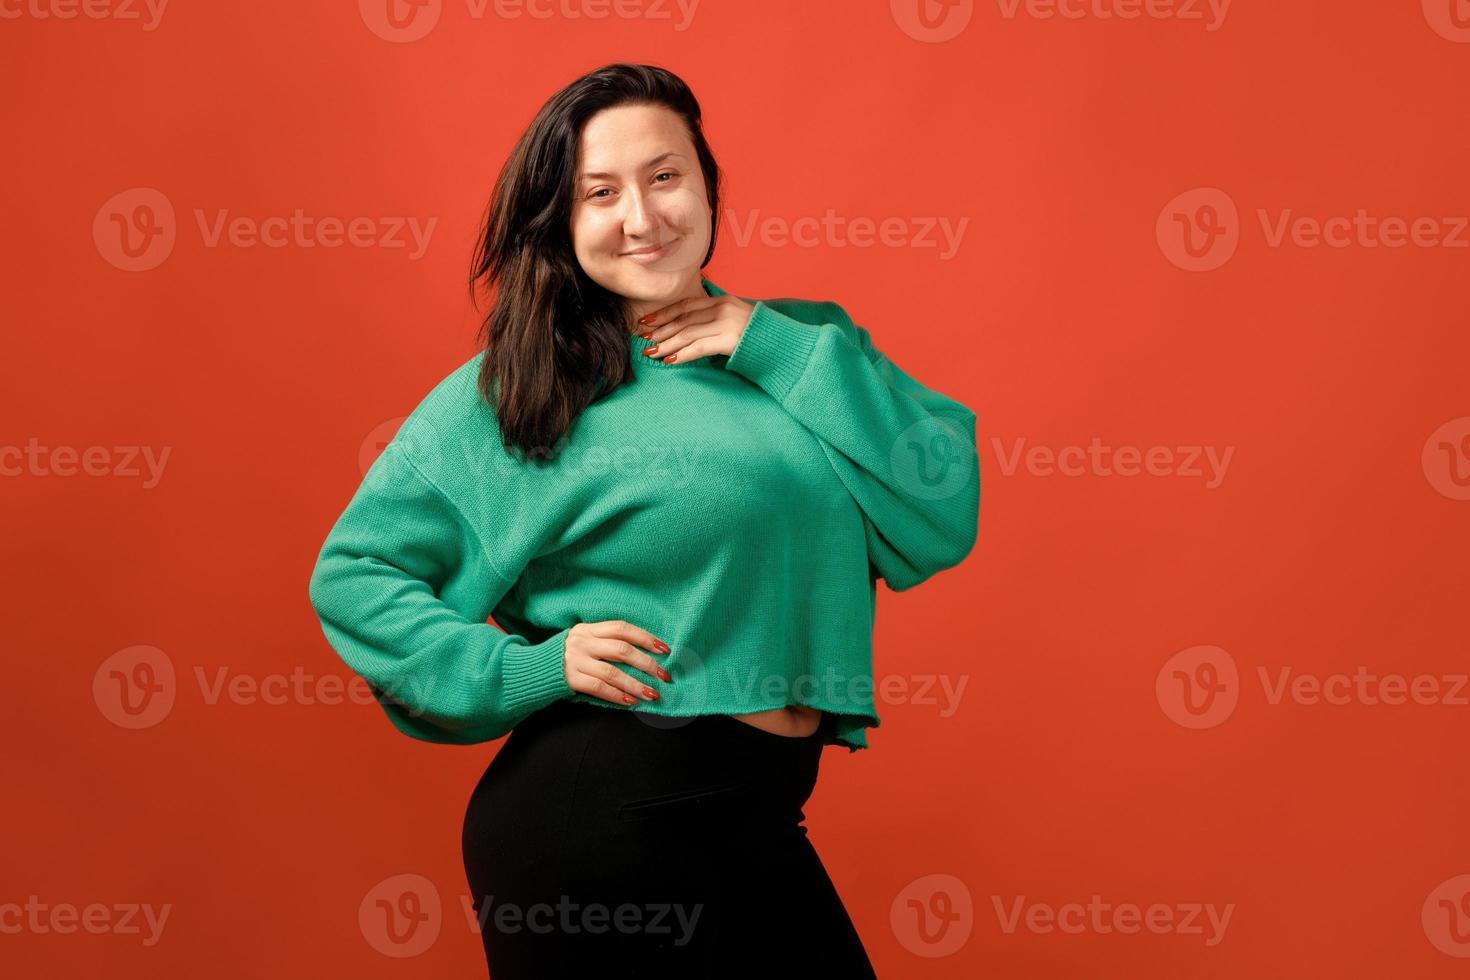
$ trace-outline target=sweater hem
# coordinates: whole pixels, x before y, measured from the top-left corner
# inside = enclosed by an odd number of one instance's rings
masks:
[[[692,718],[710,715],[745,714],[787,707],[789,703],[719,704],[702,703],[690,709],[670,710],[660,701],[642,701],[634,705],[616,704],[595,696],[574,691],[567,699],[573,702],[594,704],[610,710],[637,711],[665,718]],[[857,710],[840,708],[821,703],[795,702],[799,706],[815,708],[835,717],[836,721],[823,741],[824,745],[841,745],[851,752],[869,748],[865,735],[865,729],[879,727],[881,723],[876,713],[869,710]]]

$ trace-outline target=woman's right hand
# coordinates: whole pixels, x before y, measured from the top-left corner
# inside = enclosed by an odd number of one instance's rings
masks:
[[[657,700],[658,692],[616,668],[611,661],[618,661],[638,668],[667,682],[673,679],[653,657],[637,648],[642,647],[659,655],[668,654],[669,648],[650,633],[620,619],[593,623],[579,623],[570,628],[565,643],[564,675],[572,690],[618,704],[634,704],[638,699]]]

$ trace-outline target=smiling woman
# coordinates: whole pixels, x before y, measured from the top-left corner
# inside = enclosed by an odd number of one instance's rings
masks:
[[[588,277],[608,291],[632,299],[629,312],[636,319],[674,295],[700,296],[686,287],[698,285],[687,273],[705,262],[712,243],[712,206],[688,127],[678,115],[659,105],[633,104],[608,108],[590,119],[583,131],[578,157],[585,161],[572,214],[572,239],[575,256]]]
[[[483,353],[457,367],[426,396],[375,462],[323,547],[310,589],[326,635],[347,663],[370,682],[396,728],[423,741],[469,745],[510,735],[474,790],[463,824],[463,857],[495,980],[537,976],[748,976],[773,967],[801,976],[873,977],[864,946],[803,825],[824,746],[867,749],[866,731],[877,727],[872,648],[877,579],[903,591],[962,561],[976,538],[979,494],[974,412],[907,375],[836,302],[738,297],[701,275],[714,250],[720,179],[692,92],[671,72],[643,65],[610,65],[579,79],[547,101],[515,148],[493,192],[471,274],[495,294],[482,330]],[[682,912],[687,933],[643,925],[597,930],[590,923],[658,907]],[[525,929],[569,906],[573,921]]]
[[[593,400],[632,380],[625,336],[639,318],[674,301],[704,297],[699,272],[713,257],[721,173],[703,133],[699,103],[681,80],[664,70],[645,66],[609,66],[570,85],[547,101],[513,150],[492,195],[471,272],[471,283],[493,287],[497,296],[479,337],[486,350],[477,384],[488,403],[496,405],[506,447],[549,457],[574,421]]]

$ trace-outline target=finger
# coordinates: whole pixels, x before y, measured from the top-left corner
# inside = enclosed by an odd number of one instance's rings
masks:
[[[661,346],[654,356],[668,362],[688,363],[709,355],[723,352],[718,344],[717,333],[712,333],[697,338],[687,343],[681,342],[681,346],[671,349]]]
[[[644,328],[642,335],[656,343],[673,336],[689,326],[711,322],[717,318],[719,311],[712,309],[702,309],[685,312],[666,320],[661,320],[657,326],[652,328]]]
[[[637,703],[637,698],[605,681],[577,670],[569,684],[573,690],[616,704],[625,705]]]
[[[650,632],[623,620],[609,620],[595,624],[594,636],[619,639],[634,643],[660,655],[664,655],[669,652],[667,644]]]
[[[592,652],[596,659],[578,662],[577,669],[595,681],[600,682],[626,693],[636,698],[648,701],[657,700],[659,696],[656,690],[619,669],[613,661],[619,659],[620,650],[606,651],[598,648]],[[614,644],[619,641],[606,641]]]
[[[639,326],[659,326],[687,312],[715,305],[719,302],[719,297],[705,296],[684,298],[659,309],[655,310],[639,320]]]
[[[694,323],[663,339],[653,342],[653,347],[647,347],[643,349],[654,352],[644,357],[665,357],[687,347],[702,336],[719,333],[719,326],[708,323]]]
[[[597,655],[617,660],[667,682],[671,682],[672,678],[664,668],[648,654],[629,642],[611,639],[599,643],[608,643],[606,647],[599,645]],[[604,655],[603,650],[607,651]]]

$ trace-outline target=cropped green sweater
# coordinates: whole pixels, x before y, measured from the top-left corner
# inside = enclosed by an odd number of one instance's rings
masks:
[[[800,703],[836,715],[826,743],[867,749],[866,729],[880,724],[874,701],[872,636],[879,576],[894,591],[907,590],[964,559],[977,537],[979,485],[974,412],[914,380],[887,357],[837,303],[772,298],[758,302],[733,353],[671,364],[640,354],[651,342],[628,334],[635,379],[594,401],[575,419],[557,459],[517,459],[503,447],[495,414],[476,389],[479,355],[459,366],[424,397],[368,471],[326,538],[310,580],[309,595],[328,643],[351,669],[369,682],[393,725],[412,737],[435,743],[472,744],[500,738],[534,712],[564,698],[663,716],[748,713]],[[575,692],[564,678],[564,641],[572,625],[623,619],[666,641],[672,653],[653,656],[674,678],[670,684],[619,661],[613,664],[662,695],[630,706]],[[725,292],[704,279],[708,295]]]

